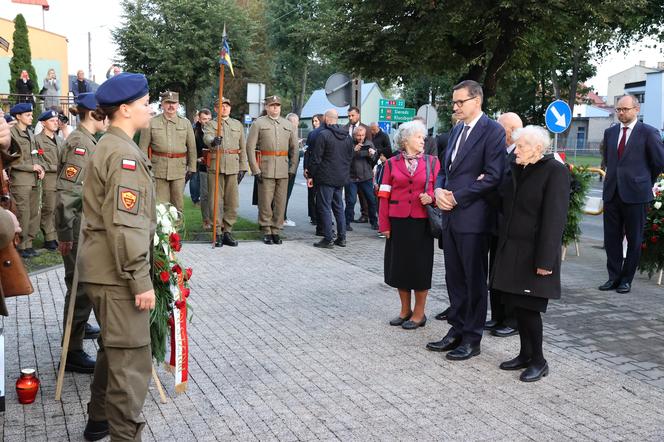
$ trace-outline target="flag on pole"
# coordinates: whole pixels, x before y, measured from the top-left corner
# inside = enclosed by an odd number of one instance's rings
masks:
[[[233,66],[230,55],[230,50],[227,38],[226,29],[224,24],[224,27],[222,37],[222,42],[220,56],[220,64],[223,64],[229,67],[231,74],[234,76]]]

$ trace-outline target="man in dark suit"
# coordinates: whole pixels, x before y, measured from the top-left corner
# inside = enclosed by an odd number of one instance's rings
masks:
[[[658,130],[637,120],[640,107],[638,99],[631,95],[625,95],[619,99],[616,105],[616,113],[620,122],[606,130],[602,142],[605,147],[603,157],[606,169],[603,191],[604,211],[604,241],[607,258],[608,281],[598,288],[603,291],[615,290],[619,293],[628,293],[639,262],[647,209],[653,198],[652,187],[657,177],[664,169],[664,147]],[[626,235],[628,245],[626,257],[623,258],[623,239]]]
[[[444,165],[437,177],[435,193],[437,206],[443,209],[443,239],[447,289],[450,300],[449,322],[452,327],[442,340],[428,344],[427,349],[434,351],[449,351],[446,357],[450,360],[464,360],[480,354],[480,345],[487,312],[487,274],[489,241],[494,222],[494,211],[483,198],[499,185],[505,166],[505,132],[500,125],[486,116],[481,109],[483,94],[481,86],[476,81],[466,80],[453,87],[453,108],[455,116],[464,123],[456,126],[452,132],[446,153]]]

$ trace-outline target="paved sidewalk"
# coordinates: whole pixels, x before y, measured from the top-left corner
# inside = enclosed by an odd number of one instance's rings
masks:
[[[242,242],[238,248],[211,249],[205,244],[185,244],[183,260],[194,266],[192,286],[193,321],[189,324],[191,373],[188,392],[174,396],[171,375],[158,369],[171,399],[161,405],[153,385],[143,410],[148,423],[143,440],[239,440],[506,440],[662,440],[664,436],[664,322],[663,289],[641,277],[630,295],[604,294],[592,288],[603,282],[602,251],[593,243],[582,244],[582,258],[570,256],[564,266],[564,300],[552,303],[545,320],[545,354],[551,366],[551,375],[535,385],[518,382],[518,373],[501,371],[496,366],[518,352],[518,338],[484,337],[481,356],[465,362],[449,362],[441,355],[424,350],[425,343],[443,336],[448,326],[431,318],[446,305],[441,254],[436,253],[434,287],[427,311],[431,319],[425,328],[409,332],[386,325],[398,310],[397,293],[382,282],[382,241],[363,225],[349,235],[349,248],[320,251],[310,246],[315,238],[302,227],[299,240],[286,241],[283,246],[266,246],[258,242]],[[7,408],[0,431],[5,441],[82,440],[90,376],[67,374],[62,403],[53,401],[57,363],[59,357],[64,284],[62,268],[34,275],[35,295],[9,300],[10,317],[5,320],[7,376]],[[20,367],[36,367],[43,386],[35,404],[18,406],[13,385]],[[86,341],[88,351],[94,351],[93,342]]]

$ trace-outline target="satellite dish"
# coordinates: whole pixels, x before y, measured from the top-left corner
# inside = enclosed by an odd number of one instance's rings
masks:
[[[351,101],[351,95],[352,83],[351,79],[347,74],[339,73],[335,73],[328,78],[325,85],[325,92],[328,100],[334,105],[338,107],[344,107],[349,105]]]
[[[437,110],[434,105],[429,104],[425,104],[420,107],[417,112],[417,116],[422,118],[425,120],[427,129],[430,129],[434,127],[438,120]]]

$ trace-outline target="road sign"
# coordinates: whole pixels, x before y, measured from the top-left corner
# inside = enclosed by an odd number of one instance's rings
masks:
[[[415,116],[415,108],[406,108],[384,107],[379,107],[379,121],[402,122],[407,122],[412,120]]]
[[[571,110],[567,103],[561,100],[557,100],[548,105],[545,115],[545,120],[547,128],[552,132],[556,134],[564,132],[568,128],[571,123],[572,117]]]
[[[437,110],[434,105],[429,104],[425,104],[420,107],[417,112],[418,117],[424,118],[427,129],[430,129],[434,127],[438,120]]]
[[[351,102],[352,89],[353,87],[351,79],[348,75],[341,73],[335,73],[328,78],[325,85],[325,92],[328,99],[334,106],[343,107],[349,105]]]
[[[405,100],[401,99],[380,99],[379,102],[379,107],[388,107],[405,108]]]
[[[246,125],[250,125],[253,121],[253,119],[251,115],[249,114],[245,114],[244,117],[244,124]]]
[[[388,134],[392,133],[391,132],[391,123],[389,122],[379,122],[378,124],[382,131]]]

